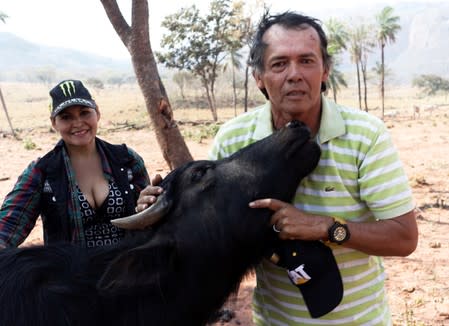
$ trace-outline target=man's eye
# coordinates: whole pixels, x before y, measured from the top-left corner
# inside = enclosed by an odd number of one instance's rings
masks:
[[[283,62],[276,62],[272,64],[272,67],[275,68],[281,68],[286,64]]]

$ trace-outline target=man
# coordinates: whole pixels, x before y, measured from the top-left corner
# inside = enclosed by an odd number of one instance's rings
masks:
[[[254,292],[254,320],[257,325],[392,325],[384,287],[385,274],[380,256],[406,256],[413,252],[417,245],[418,234],[411,191],[400,161],[385,127],[380,120],[361,111],[339,106],[322,95],[330,72],[331,58],[327,51],[327,40],[324,32],[316,19],[291,12],[271,16],[267,12],[260,22],[250,53],[249,61],[258,87],[269,101],[265,105],[229,121],[222,126],[215,139],[210,154],[210,159],[221,159],[250,144],[265,137],[292,120],[299,120],[307,124],[323,152],[318,167],[299,186],[293,204],[267,198],[249,203],[252,208],[268,208],[274,211],[272,219],[273,229],[282,239],[321,240],[330,244],[339,267],[344,286],[343,300],[335,309],[318,320],[311,317],[298,288],[291,283],[284,269],[265,260],[257,269],[257,285]]]

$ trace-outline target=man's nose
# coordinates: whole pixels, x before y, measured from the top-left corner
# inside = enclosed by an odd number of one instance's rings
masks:
[[[289,65],[288,70],[288,81],[291,82],[296,82],[303,79],[303,75],[302,70],[299,64],[292,63],[294,64]]]

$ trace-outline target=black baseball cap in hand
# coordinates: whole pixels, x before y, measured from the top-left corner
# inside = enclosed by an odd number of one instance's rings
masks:
[[[51,106],[51,117],[53,118],[62,111],[66,108],[76,105],[80,105],[94,109],[98,108],[96,104],[88,90],[81,81],[77,80],[64,80],[54,87],[49,93],[51,97],[52,101]]]
[[[318,318],[330,312],[338,306],[343,297],[343,283],[339,269],[332,251],[330,248],[320,241],[283,240],[279,240],[277,246],[273,249],[270,261],[279,266],[287,269],[287,273],[291,282],[298,287],[301,292],[310,314],[314,318]]]

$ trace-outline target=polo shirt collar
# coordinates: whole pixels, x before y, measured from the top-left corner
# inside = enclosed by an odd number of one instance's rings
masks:
[[[332,139],[336,138],[345,134],[346,133],[346,129],[343,117],[341,116],[340,112],[337,108],[337,104],[333,102],[328,100],[325,96],[321,95],[322,103],[322,111],[321,116],[320,127],[318,133],[318,138],[320,145]]]
[[[273,127],[272,121],[271,106],[271,102],[267,101],[261,108],[258,114],[257,118],[257,122],[253,136],[255,140],[259,140],[264,138],[270,135],[274,132]]]
[[[328,100],[325,96],[321,95],[322,103],[322,111],[319,131],[318,132],[318,139],[321,144],[345,134],[346,130],[344,121],[340,113],[336,108],[336,104]],[[274,132],[272,123],[271,104],[268,100],[261,108],[258,114],[256,127],[254,133],[254,139],[259,140],[265,138]]]

